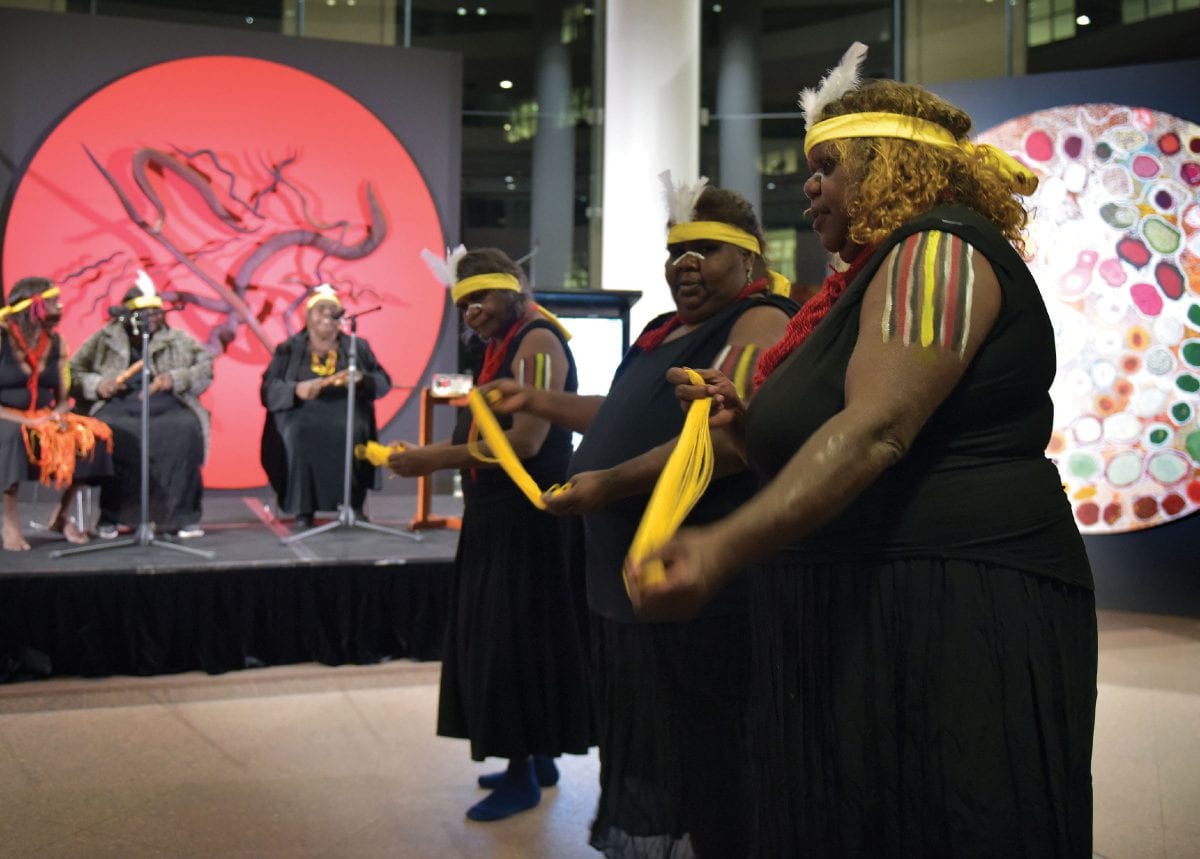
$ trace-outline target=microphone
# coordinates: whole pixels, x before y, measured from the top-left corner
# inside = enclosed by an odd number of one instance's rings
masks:
[[[126,317],[128,312],[126,308],[122,305],[108,306],[107,313],[109,317],[123,321]]]
[[[382,305],[376,305],[350,315],[348,318],[353,320],[364,315],[381,310],[382,310]],[[345,308],[341,308],[334,314],[334,318],[341,318],[345,312]]]

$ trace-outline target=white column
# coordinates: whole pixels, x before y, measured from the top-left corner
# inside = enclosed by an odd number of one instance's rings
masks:
[[[643,291],[643,297],[632,309],[632,330],[635,336],[650,318],[674,307],[663,277],[667,215],[658,173],[669,168],[674,178],[696,179],[699,167],[700,8],[696,0],[609,0],[606,6],[603,134],[604,138],[603,171],[601,286],[607,289],[633,289]]]

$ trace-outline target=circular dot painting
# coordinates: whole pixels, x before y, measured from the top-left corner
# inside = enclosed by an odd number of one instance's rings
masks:
[[[1200,509],[1200,211],[1200,126],[1162,112],[1111,104],[1084,104],[1039,111],[1006,122],[979,135],[979,140],[1002,148],[1036,171],[1040,187],[1027,201],[1032,213],[1026,248],[1056,331],[1059,370],[1051,392],[1056,410],[1049,454],[1058,466],[1081,532],[1095,534],[1125,532],[1162,524]]]

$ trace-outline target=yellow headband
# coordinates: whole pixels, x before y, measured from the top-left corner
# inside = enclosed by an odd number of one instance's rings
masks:
[[[305,308],[306,312],[318,303],[322,301],[327,301],[333,303],[339,307],[342,307],[342,302],[335,292],[328,288],[324,289],[318,288],[312,294],[305,303]]]
[[[699,239],[711,239],[728,243],[758,255],[762,252],[757,238],[745,231],[722,222],[710,221],[695,221],[676,224],[668,230],[668,244],[691,241]],[[772,270],[768,272],[769,278],[769,290],[773,293],[786,296],[790,295],[791,285],[787,278],[778,272]]]
[[[8,306],[0,306],[0,320],[24,311],[32,305],[35,296],[31,296]],[[54,286],[42,292],[37,296],[44,300],[57,297],[60,293],[60,287]]]
[[[132,298],[124,302],[124,306],[128,309],[132,310],[155,309],[161,309],[163,306],[162,298],[156,295],[146,297],[145,295]]]
[[[1000,149],[986,144],[977,146],[966,139],[959,140],[946,128],[936,123],[901,114],[882,112],[863,112],[832,117],[818,122],[809,128],[805,140],[806,156],[818,144],[836,139],[874,137],[896,138],[949,148],[958,148],[970,153],[981,151],[987,155],[995,168],[1021,193],[1027,195],[1036,190],[1038,179],[1029,169]]]
[[[668,231],[668,244],[705,239],[719,240],[759,255],[762,251],[758,239],[746,231],[722,222],[714,221],[693,221],[674,224]]]
[[[471,276],[459,281],[452,286],[451,291],[452,302],[456,304],[464,297],[473,293],[486,290],[503,290],[517,292],[521,291],[520,283],[515,276],[505,273],[487,273]]]

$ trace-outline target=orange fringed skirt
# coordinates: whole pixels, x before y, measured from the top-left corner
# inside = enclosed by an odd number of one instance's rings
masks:
[[[38,480],[43,484],[61,489],[69,485],[75,473],[76,463],[79,458],[90,460],[94,455],[97,442],[102,442],[110,454],[113,449],[112,430],[104,422],[88,416],[67,413],[57,422],[49,422],[33,427],[26,426],[22,428],[26,451],[30,461],[38,470]],[[49,416],[50,409],[42,409],[30,415],[34,417]]]

